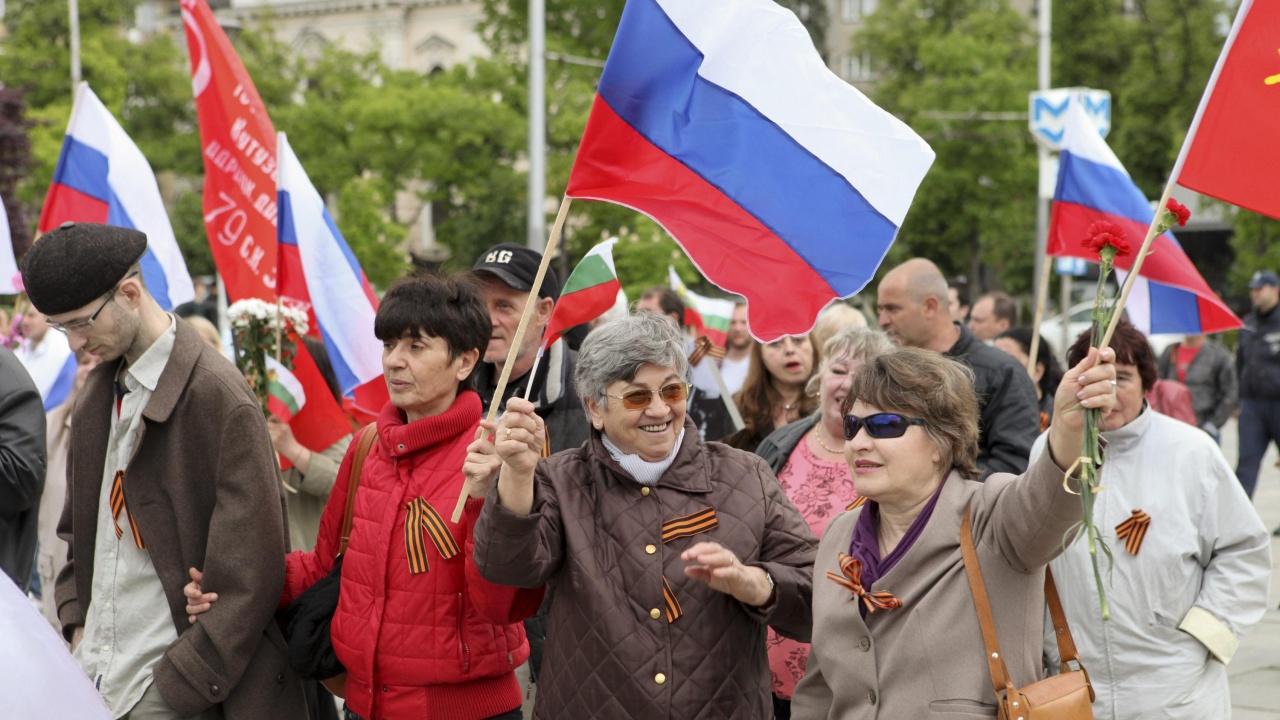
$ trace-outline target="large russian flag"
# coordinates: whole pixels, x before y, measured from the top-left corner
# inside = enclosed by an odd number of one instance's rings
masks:
[[[807,332],[830,299],[857,294],[871,279],[900,228],[917,188],[935,157],[924,139],[828,70],[796,15],[769,0],[628,0],[603,75],[565,195],[629,206],[654,218],[678,241],[710,282],[747,298],[751,332],[762,341]]]
[[[150,293],[166,311],[195,298],[193,284],[177,243],[152,170],[145,157],[86,83],[81,83],[78,87],[61,153],[39,218],[38,229],[43,234],[67,221],[92,222],[134,229],[147,235],[148,247],[140,262],[144,280]]]
[[[1124,229],[1136,253],[1155,214],[1151,205],[1097,131],[1082,108],[1073,99],[1067,113],[1048,238],[1048,254],[1098,261],[1096,253],[1084,246],[1090,224],[1104,219]],[[1146,334],[1174,333],[1191,334],[1219,332],[1242,327],[1242,323],[1206,283],[1170,232],[1155,239],[1126,305],[1131,322]],[[1118,272],[1132,268],[1133,255],[1116,258]]]
[[[389,399],[382,371],[381,345],[374,335],[374,321],[378,300],[360,265],[290,146],[284,133],[277,133],[278,170],[278,230],[281,291],[284,296],[307,298],[343,394],[367,414],[377,415]]]

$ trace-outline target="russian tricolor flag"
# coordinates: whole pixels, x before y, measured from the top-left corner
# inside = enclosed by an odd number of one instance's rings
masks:
[[[195,298],[193,284],[178,246],[152,170],[145,157],[85,82],[78,87],[60,157],[39,219],[38,228],[42,234],[68,221],[101,223],[138,230],[147,236],[148,248],[141,260],[142,275],[150,293],[166,311]]]
[[[374,334],[374,322],[378,300],[358,261],[340,232],[290,146],[284,133],[278,133],[278,216],[279,262],[282,278],[282,294],[292,298],[307,298],[343,394],[365,413],[377,415],[389,399],[382,372],[381,347]],[[299,287],[299,273],[306,288]]]
[[[1115,154],[1103,140],[1078,102],[1072,100],[1066,119],[1048,239],[1049,255],[1075,257],[1097,262],[1097,254],[1084,246],[1090,224],[1101,219],[1122,227],[1135,251],[1142,243],[1155,212],[1150,203],[1129,176]],[[1220,332],[1241,327],[1242,322],[1209,287],[1170,232],[1153,240],[1150,254],[1144,262],[1126,306],[1131,322],[1148,335],[1166,333],[1191,334]],[[1118,257],[1115,263],[1120,275],[1132,266],[1133,256]]]
[[[935,153],[920,136],[828,70],[796,15],[769,0],[629,0],[626,4],[566,192],[569,197],[609,201],[636,209],[657,220],[681,245],[711,283],[747,298],[751,332],[764,342],[810,330],[819,311],[834,298],[854,295],[871,279],[895,237]]]

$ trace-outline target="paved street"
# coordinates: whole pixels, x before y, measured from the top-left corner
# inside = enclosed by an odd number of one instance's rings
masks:
[[[1280,599],[1280,562],[1280,539],[1272,538],[1273,572],[1270,595],[1269,609],[1263,619],[1244,640],[1228,669],[1233,702],[1234,720],[1280,720],[1280,611],[1276,608]],[[1276,467],[1277,455],[1274,446],[1264,461],[1254,499],[1254,503],[1269,530],[1280,526],[1280,468]],[[1233,466],[1236,460],[1236,447],[1233,423],[1224,433],[1224,451]]]

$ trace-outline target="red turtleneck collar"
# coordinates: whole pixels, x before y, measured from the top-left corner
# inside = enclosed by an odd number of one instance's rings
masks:
[[[452,440],[462,433],[475,428],[481,417],[482,405],[479,395],[472,390],[462,390],[448,409],[439,414],[420,419],[410,423],[406,421],[405,412],[388,401],[378,418],[378,432],[384,449],[393,457],[404,457]]]

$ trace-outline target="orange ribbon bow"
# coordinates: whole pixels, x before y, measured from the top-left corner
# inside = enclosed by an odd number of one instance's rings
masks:
[[[1116,526],[1117,538],[1125,541],[1125,548],[1131,555],[1137,555],[1149,527],[1151,520],[1150,516],[1138,508],[1131,511],[1131,517],[1123,522]]]
[[[861,582],[862,562],[842,552],[839,556],[841,575],[828,570],[826,574],[828,578],[837,584],[849,590],[866,605],[868,612],[874,613],[877,609],[892,610],[903,607],[903,602],[888,592],[867,592],[863,587]]]
[[[424,536],[429,537],[441,557],[447,560],[459,554],[460,549],[443,518],[424,498],[418,497],[406,504],[407,512],[404,525],[407,558],[411,574],[419,574],[429,571],[429,565]]]
[[[715,344],[706,336],[699,336],[695,341],[695,347],[689,358],[690,367],[695,366],[705,357],[709,355],[716,360],[723,359],[726,355],[726,349]]]
[[[700,511],[664,522],[662,528],[662,542],[666,544],[679,539],[696,536],[718,527],[718,520],[713,507],[706,507]],[[674,623],[684,612],[672,586],[663,575],[663,591],[668,623]]]

